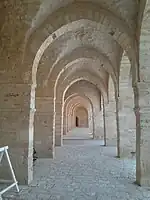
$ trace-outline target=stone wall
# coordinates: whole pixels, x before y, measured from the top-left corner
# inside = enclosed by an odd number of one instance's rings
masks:
[[[26,16],[31,14],[27,8],[26,2],[25,0],[21,1],[20,0],[16,2],[8,1],[0,1],[0,7],[2,11],[0,14],[0,18],[4,20],[0,21],[0,39],[1,37],[0,52],[1,56],[0,63],[0,126],[0,146],[8,145],[10,149],[10,153],[13,166],[19,183],[29,183],[33,178],[32,158],[33,144],[33,133],[34,111],[34,105],[31,109],[30,105],[31,83],[31,71],[32,63],[31,65],[32,56],[30,55],[23,66],[22,61],[22,56],[25,34],[28,28],[28,23],[26,23]],[[4,172],[6,168],[1,168],[0,174],[3,174],[7,179],[7,173]],[[30,4],[33,16],[36,12],[33,6],[32,8],[33,3]],[[38,0],[37,3],[38,6]]]

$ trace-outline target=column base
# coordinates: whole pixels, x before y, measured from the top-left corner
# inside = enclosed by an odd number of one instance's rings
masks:
[[[52,147],[50,148],[43,148],[45,147],[41,148],[36,145],[34,146],[36,146],[35,149],[37,153],[37,159],[39,159],[44,158],[42,159],[46,158],[44,159],[49,158],[54,158],[54,151]]]
[[[121,147],[120,150],[120,158],[129,158],[136,159],[136,152],[131,150],[132,149],[126,149]]]
[[[146,177],[146,175],[140,179],[137,179],[135,182],[135,184],[141,186],[146,187],[150,187],[150,175],[147,175]]]
[[[55,146],[57,146],[58,147],[63,145],[63,141],[62,138],[64,137],[60,136],[57,136],[56,134],[55,139]]]
[[[107,139],[106,142],[107,146],[112,146],[116,147],[117,143],[117,138],[113,138],[111,139]]]
[[[37,138],[39,139],[35,141],[35,150],[37,154],[38,159],[41,158],[53,158],[54,156],[54,148],[52,135],[51,137],[49,136],[46,137],[46,135],[44,138],[40,137],[42,138]],[[35,134],[36,136],[36,133]]]

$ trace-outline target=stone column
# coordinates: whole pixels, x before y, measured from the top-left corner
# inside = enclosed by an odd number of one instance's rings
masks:
[[[103,108],[102,106],[103,114],[103,120],[104,134],[104,146],[108,145],[107,144],[107,139],[106,130],[106,126],[105,113],[105,108],[104,99],[103,102]]]
[[[38,158],[53,158],[54,151],[53,126],[53,113],[54,107],[53,102],[53,98],[49,97],[36,97],[36,106],[35,123],[34,142],[34,143]]]
[[[21,83],[17,84],[12,84],[0,83],[0,91],[1,95],[0,102],[0,146],[9,146],[9,152],[12,163],[16,176],[16,177],[20,184],[27,184],[31,182],[33,178],[33,133],[34,111],[34,105],[30,107],[31,85]],[[8,176],[10,176],[8,164],[4,162],[4,166],[0,168],[0,173],[2,178],[9,180],[13,178]]]
[[[118,94],[115,94],[116,102],[116,124],[117,138],[117,157],[120,158],[120,127],[119,124],[120,126],[119,121],[119,108],[120,98],[116,95]]]
[[[119,108],[119,115],[120,133],[120,156],[123,157],[130,157],[134,155],[135,155],[136,147],[136,121],[133,106],[133,100],[131,95],[133,91],[131,90],[133,89],[128,86],[128,88],[126,88],[126,92],[124,89],[124,93],[126,94],[126,97],[120,94],[121,95],[120,99]]]
[[[138,83],[138,90],[135,96],[135,100],[136,104],[135,104],[136,124],[136,183],[140,185],[149,186],[150,186],[150,139],[150,107],[149,103],[150,99],[150,83],[146,83],[142,82],[144,83]]]
[[[95,128],[94,126],[94,130],[95,129],[93,136],[94,136],[94,139],[103,139],[104,135],[103,122],[103,113],[102,108],[100,111],[100,108],[98,108],[94,110],[94,116],[93,119]]]
[[[110,76],[109,81],[109,104],[105,105],[105,114],[106,128],[107,136],[106,141],[107,139],[107,145],[114,146],[118,145],[117,144],[117,133],[116,129],[117,131],[116,124],[116,108],[115,95],[115,91],[114,84]]]
[[[119,92],[119,116],[120,136],[120,157],[132,157],[135,155],[136,141],[136,123],[135,116],[133,108],[134,108],[134,95],[132,86],[131,81],[129,76],[130,74],[131,65],[129,60],[126,54],[124,54],[122,58],[122,60],[120,70]]]
[[[106,105],[105,110],[105,116],[106,126],[107,138],[106,136],[107,145],[114,146],[116,146],[117,142],[117,138],[116,125],[116,116],[115,111],[116,109],[115,100],[111,99],[113,100],[110,100],[108,105]]]
[[[63,113],[63,126],[64,124],[63,129],[63,135],[67,135],[67,119],[68,121],[66,114],[66,106],[65,109]]]
[[[135,86],[134,88],[135,98],[135,102],[136,124],[136,180],[137,184],[146,186],[150,187],[150,11],[149,13],[150,5],[150,0],[147,0],[146,3],[145,10],[143,16],[142,28],[141,32],[140,43],[139,64],[140,62],[140,80],[141,82],[137,84],[137,89]]]
[[[62,130],[63,126],[62,116],[63,118],[62,113],[62,103],[57,101],[55,103],[54,121],[53,128],[55,136],[55,145],[58,146],[62,146],[63,144],[63,128]]]

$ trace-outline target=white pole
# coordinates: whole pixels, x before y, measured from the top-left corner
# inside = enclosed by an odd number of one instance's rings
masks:
[[[14,182],[16,186],[17,192],[19,192],[18,182],[17,181],[15,176],[14,171],[12,167],[12,166],[9,156],[7,149],[5,151],[6,155],[9,165],[12,175]]]

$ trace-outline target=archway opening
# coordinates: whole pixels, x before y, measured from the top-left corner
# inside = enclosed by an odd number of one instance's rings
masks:
[[[87,110],[83,107],[78,107],[75,111],[75,117],[76,115],[75,119],[76,123],[76,127],[81,128],[88,128],[88,114]]]
[[[79,125],[79,119],[76,115],[76,127],[80,126]]]

